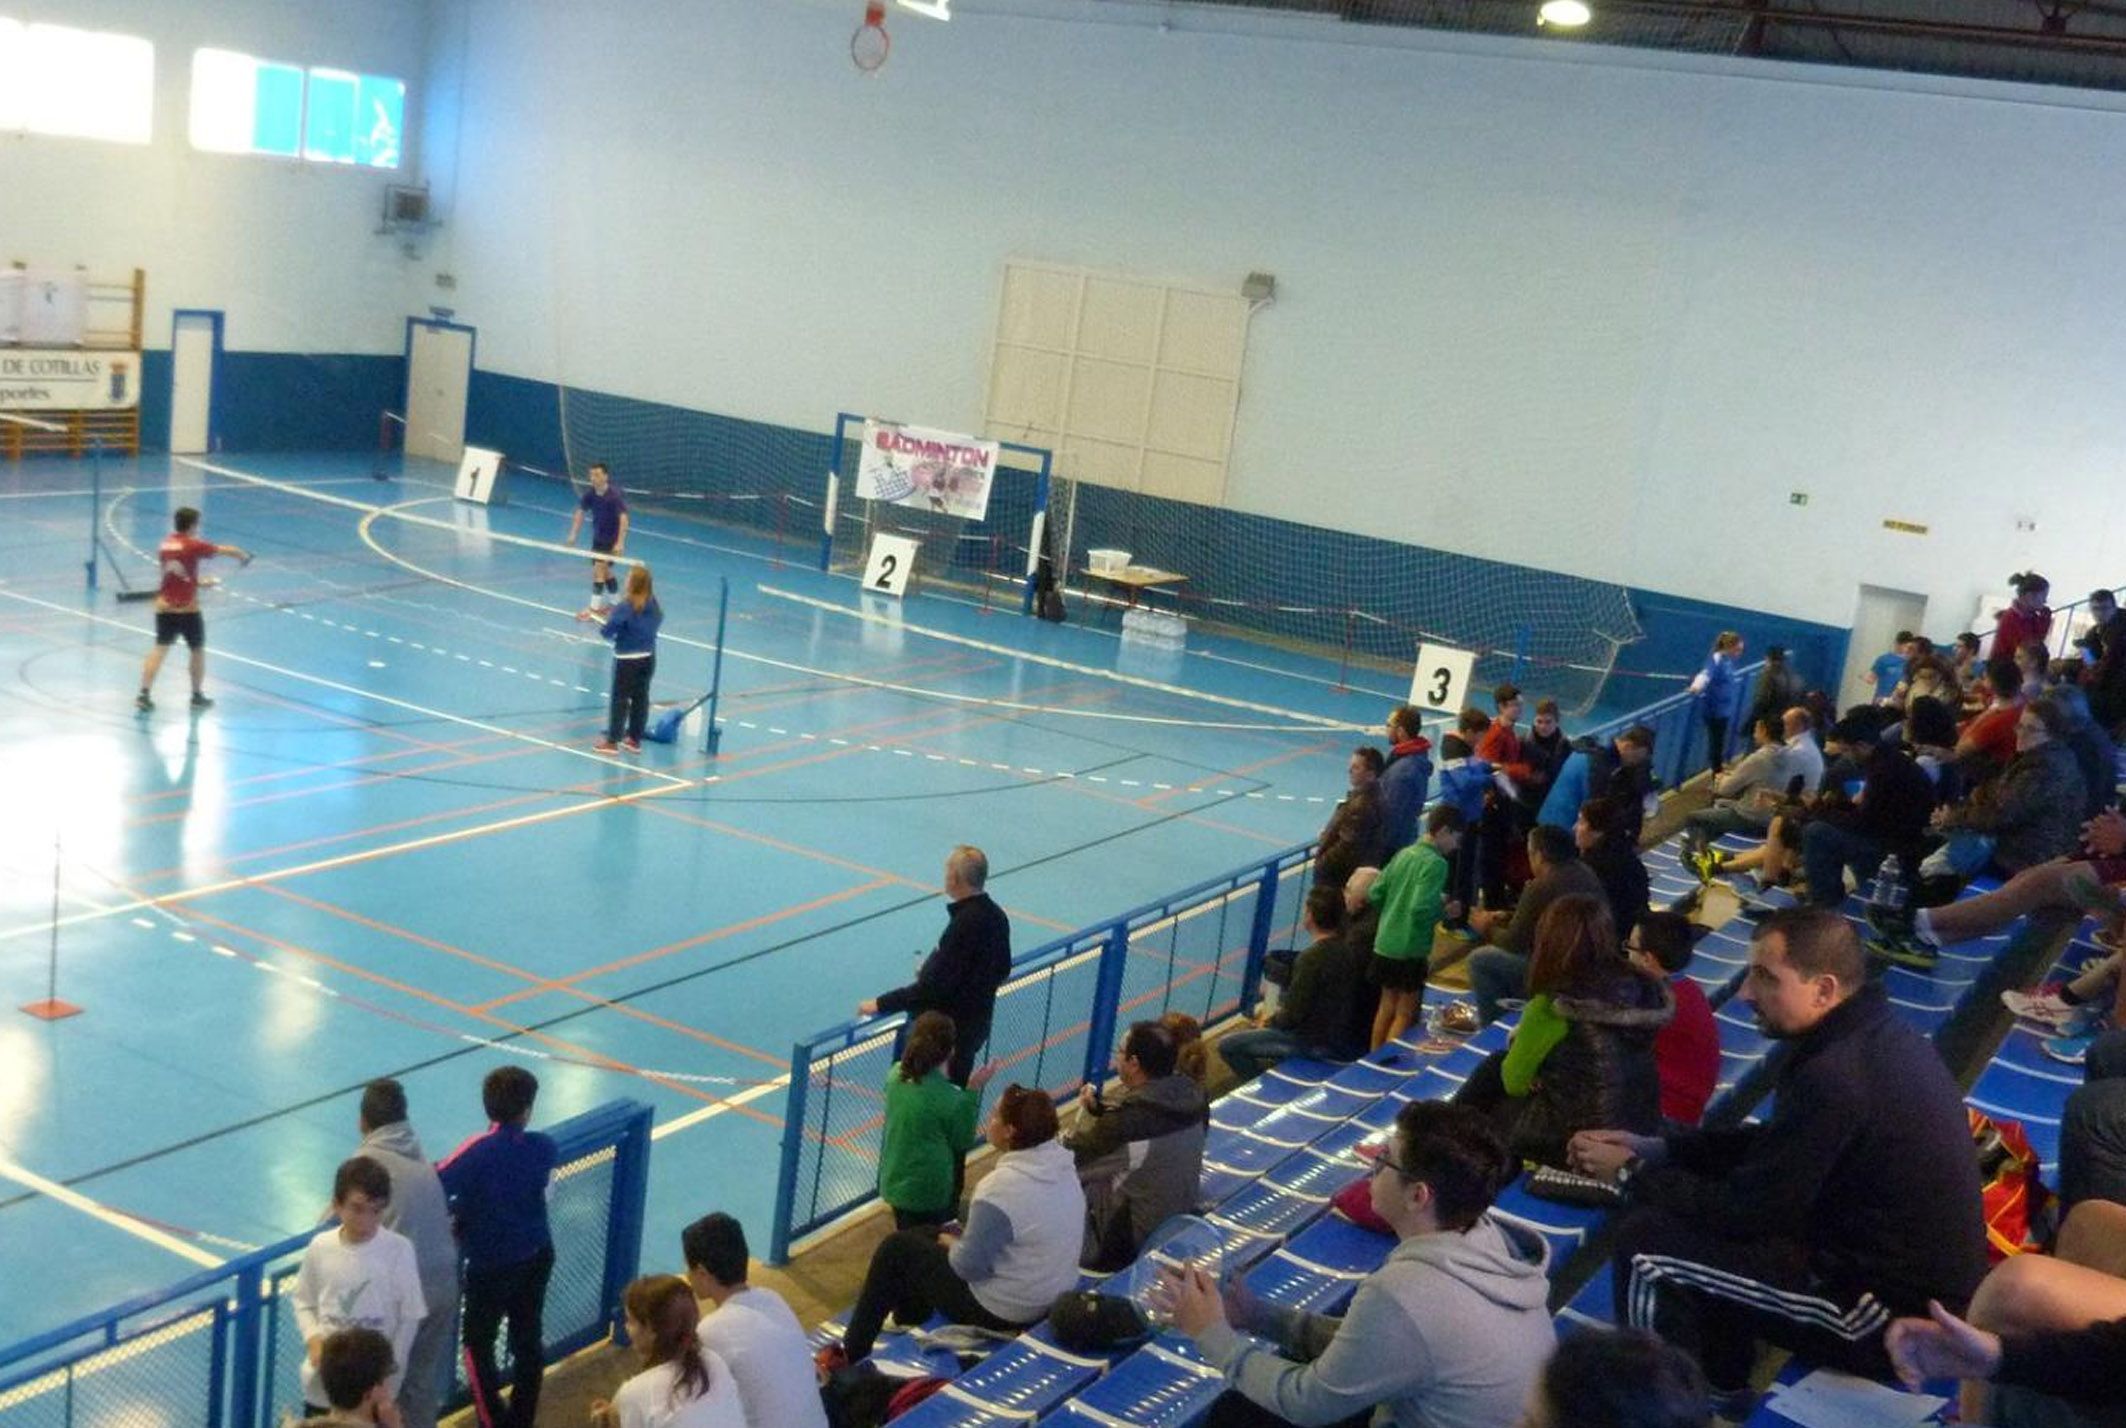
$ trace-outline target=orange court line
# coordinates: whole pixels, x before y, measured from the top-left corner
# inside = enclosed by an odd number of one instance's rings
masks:
[[[340,782],[319,784],[275,791],[230,801],[224,805],[225,810],[252,809],[275,803],[316,795],[339,793],[383,783],[418,779],[425,776],[553,751],[503,739],[505,747],[479,754],[465,753],[411,769],[367,774]],[[164,822],[183,820],[191,815],[193,809],[186,807],[126,819],[121,826],[142,827]],[[424,756],[427,750],[407,750],[402,756]]]
[[[616,1060],[590,1049],[489,1014],[485,1014],[441,996],[351,964],[314,949],[279,938],[193,908],[186,914],[191,918],[324,965],[348,975],[564,1051],[570,1056],[609,1070],[634,1075],[689,1098],[715,1103],[730,1102],[730,1108],[772,1125],[781,1125],[780,1118],[754,1110],[749,1106]]]
[[[573,991],[563,982],[551,981],[532,971],[449,944],[402,927],[375,919],[337,903],[310,898],[283,888],[267,886],[262,891],[470,963],[534,983],[521,992],[495,1001],[470,1005],[464,1010],[483,1015],[499,1004],[552,991]],[[696,1038],[730,1051],[740,1053],[779,1067],[786,1064],[783,1059],[697,1028]],[[587,1002],[629,1014],[633,1009],[605,998],[577,992],[577,996]]]
[[[544,981],[541,986],[517,992],[479,1005],[485,1009],[521,1000],[547,990],[570,990],[578,983],[593,977],[639,965],[762,927],[892,885],[893,879],[883,876],[860,884],[656,947],[560,978]],[[763,1057],[779,1065],[784,1064],[779,1058]]]
[[[306,764],[222,781],[221,787],[226,790],[257,784],[302,777],[312,774],[410,758],[429,751],[411,746],[378,751],[323,763]],[[144,805],[191,795],[194,791],[186,787],[129,795],[120,801],[134,805]],[[470,745],[498,739],[503,736],[482,733],[463,740],[452,741],[440,747],[460,751]]]

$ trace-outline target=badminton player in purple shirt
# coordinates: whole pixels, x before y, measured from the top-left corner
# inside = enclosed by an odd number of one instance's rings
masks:
[[[591,548],[596,556],[623,554],[630,521],[625,499],[619,487],[612,481],[607,466],[601,462],[589,467],[590,488],[582,494],[572,520],[565,543],[572,546],[581,530],[586,511],[591,517]],[[610,561],[600,558],[592,561],[592,598],[586,614],[603,615],[611,606],[620,587]]]

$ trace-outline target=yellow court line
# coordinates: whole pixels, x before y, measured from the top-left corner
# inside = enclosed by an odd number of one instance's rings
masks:
[[[219,1268],[225,1261],[209,1252],[123,1213],[109,1208],[57,1182],[53,1181],[0,1157],[0,1175],[24,1187],[207,1268]]]

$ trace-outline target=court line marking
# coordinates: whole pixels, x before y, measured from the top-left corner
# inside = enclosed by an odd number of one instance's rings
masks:
[[[134,1217],[112,1209],[60,1183],[39,1175],[4,1157],[0,1157],[0,1175],[30,1190],[206,1268],[220,1268],[224,1260]]]
[[[1047,665],[1084,676],[1295,721],[1295,726],[1267,726],[1088,710],[1068,710],[896,684],[780,660],[725,644],[725,655],[799,673],[913,695],[1034,712],[1187,727],[1292,732],[1320,729],[1365,730],[1372,727],[1148,680],[899,622],[877,621],[877,617],[758,584],[761,593],[799,601],[1010,658]],[[557,555],[588,558],[587,550],[497,531],[473,531],[453,522],[411,512],[407,507],[452,499],[447,496],[422,497],[386,506],[373,505],[187,457],[174,457],[172,462],[270,490],[294,491],[311,499],[363,513],[357,534],[379,556],[413,573],[475,593],[566,617],[574,612],[426,569],[383,548],[371,534],[375,519],[385,516],[461,536],[469,535]],[[705,651],[714,646],[676,634],[665,634],[660,638]],[[615,564],[642,564],[624,555],[614,557]]]

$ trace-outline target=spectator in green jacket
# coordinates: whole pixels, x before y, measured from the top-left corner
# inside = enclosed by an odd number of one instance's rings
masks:
[[[1371,1034],[1372,1050],[1404,1034],[1417,1017],[1427,979],[1435,927],[1443,917],[1458,918],[1463,911],[1461,904],[1445,896],[1450,860],[1460,846],[1466,824],[1460,812],[1444,803],[1427,815],[1425,835],[1392,858],[1366,895],[1380,913],[1369,975],[1382,988]]]
[[[953,1084],[945,1069],[955,1049],[955,1025],[950,1015],[928,1010],[917,1017],[906,1035],[901,1058],[887,1075],[879,1181],[880,1198],[893,1209],[897,1229],[941,1225],[955,1217],[955,1169],[978,1140],[977,1123],[982,1091],[997,1069],[994,1062],[973,1072],[965,1089]]]

